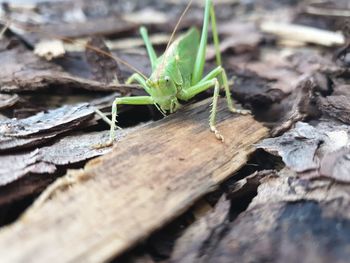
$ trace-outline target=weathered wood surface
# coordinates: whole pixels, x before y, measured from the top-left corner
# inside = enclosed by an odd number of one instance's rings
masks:
[[[69,188],[56,189],[43,204],[34,206],[14,224],[0,230],[0,248],[1,262],[101,262],[114,257],[148,236],[153,231],[168,222],[189,207],[200,197],[214,189],[220,182],[229,177],[246,162],[248,156],[254,149],[253,145],[267,134],[267,130],[250,116],[240,116],[229,113],[223,99],[219,105],[218,120],[218,128],[225,137],[225,143],[220,143],[208,129],[209,100],[188,107],[158,122],[144,126],[120,140],[110,153],[89,163],[84,170],[72,171],[67,175],[75,182]]]
[[[309,180],[301,177],[286,167],[278,172],[273,170],[255,173],[236,183],[231,194],[232,200],[220,199],[215,208],[188,227],[177,240],[171,258],[167,263],[205,263],[209,262],[222,263],[238,262],[242,263],[261,262],[277,263],[314,262],[326,263],[331,262],[342,263],[349,262],[350,250],[349,244],[350,240],[350,189],[348,184],[339,183],[329,179],[317,179]],[[248,207],[237,216],[233,221],[229,220],[229,206],[232,212],[232,205],[242,202],[243,198],[250,191],[257,191],[257,195],[253,198]],[[250,184],[250,190],[246,187]]]

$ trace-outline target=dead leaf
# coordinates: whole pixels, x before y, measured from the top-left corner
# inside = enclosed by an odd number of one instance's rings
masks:
[[[112,58],[102,53],[97,52],[96,50],[92,50],[87,47],[85,52],[87,60],[90,66],[90,69],[94,77],[94,80],[102,82],[107,84],[113,82],[118,84],[124,82],[117,62]],[[102,39],[97,37],[93,37],[86,45],[95,47],[112,56],[108,48]]]

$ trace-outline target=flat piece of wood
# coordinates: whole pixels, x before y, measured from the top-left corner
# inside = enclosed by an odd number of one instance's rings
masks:
[[[102,262],[116,256],[145,238],[151,233],[179,215],[193,204],[198,198],[211,191],[221,182],[229,177],[247,161],[247,157],[254,149],[253,145],[267,134],[267,129],[250,116],[240,116],[229,112],[223,99],[219,105],[218,120],[218,129],[225,138],[225,143],[219,142],[209,130],[208,123],[210,101],[207,100],[182,109],[177,113],[155,123],[149,124],[129,134],[120,140],[109,154],[89,162],[83,170],[70,171],[66,176],[73,183],[68,187],[57,188],[51,193],[46,192],[47,200],[34,206],[14,224],[0,230],[0,253],[2,262]]]

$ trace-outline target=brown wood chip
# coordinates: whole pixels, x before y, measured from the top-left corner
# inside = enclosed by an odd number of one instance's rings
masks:
[[[64,184],[51,187],[25,215],[13,225],[2,229],[0,233],[0,252],[3,262],[14,262],[27,261],[46,262],[50,261],[101,262],[121,253],[146,237],[152,232],[180,214],[196,200],[213,189],[221,182],[230,176],[246,162],[248,156],[254,149],[253,145],[267,134],[267,129],[249,116],[239,116],[228,112],[224,99],[219,105],[218,120],[218,128],[225,138],[225,143],[219,142],[210,131],[208,125],[209,105],[211,101],[206,100],[186,108],[156,123],[147,125],[135,132],[129,134],[118,142],[110,153],[87,164],[83,170],[69,172],[62,180]],[[67,188],[67,182],[72,185]]]

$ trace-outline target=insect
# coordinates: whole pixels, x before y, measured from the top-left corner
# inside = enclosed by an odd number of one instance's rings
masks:
[[[154,105],[163,115],[176,112],[181,106],[180,102],[189,100],[198,94],[214,87],[212,107],[209,119],[209,125],[210,129],[218,139],[223,141],[224,139],[217,129],[215,123],[220,87],[223,86],[229,110],[235,113],[248,114],[250,111],[235,109],[231,96],[226,73],[221,64],[221,58],[214,6],[212,0],[205,0],[203,24],[201,34],[195,27],[191,28],[184,34],[172,42],[172,39],[183,17],[191,5],[192,0],[190,0],[186,8],[175,27],[164,53],[158,58],[150,40],[145,26],[140,28],[140,33],[143,39],[151,63],[152,73],[149,79],[135,68],[121,59],[95,47],[88,45],[85,47],[110,57],[123,64],[129,67],[136,72],[129,77],[125,84],[129,84],[136,82],[141,85],[149,96],[117,97],[112,104],[112,115],[111,120],[103,113],[95,108],[96,113],[105,121],[110,125],[110,132],[108,142],[100,145],[98,147],[110,146],[114,141],[116,136],[117,122],[118,105],[128,104],[129,105]],[[212,70],[203,77],[205,58],[208,36],[209,24],[211,24],[212,33],[215,49],[217,67]],[[62,40],[74,43],[71,39],[61,38]],[[49,31],[44,34],[50,36]]]
[[[115,139],[116,133],[116,121],[118,105],[126,104],[133,105],[155,105],[159,111],[165,115],[167,113],[172,113],[178,110],[180,106],[180,101],[187,101],[207,89],[214,88],[214,92],[212,106],[209,121],[210,129],[218,139],[223,141],[224,139],[217,129],[215,124],[218,99],[221,81],[223,85],[229,110],[235,113],[248,114],[250,111],[237,109],[234,107],[230,92],[226,73],[224,69],[221,65],[221,55],[219,49],[219,40],[217,30],[214,6],[211,0],[206,0],[204,14],[201,36],[197,28],[191,28],[184,34],[168,45],[163,55],[157,57],[156,53],[149,39],[147,31],[145,27],[140,27],[140,33],[144,41],[151,64],[152,70],[151,76],[147,79],[139,73],[135,73],[125,82],[128,84],[135,82],[139,83],[149,95],[147,96],[117,97],[112,104],[112,116],[110,122],[110,136],[107,145],[112,144]],[[216,57],[217,67],[203,77],[209,22],[211,22],[213,37],[216,53]],[[96,111],[104,120],[108,119],[102,112]],[[190,5],[189,3],[182,15],[186,12]],[[175,32],[179,22],[178,22],[173,33]]]

